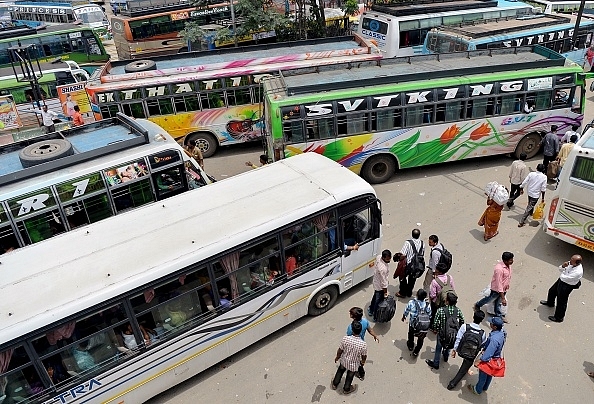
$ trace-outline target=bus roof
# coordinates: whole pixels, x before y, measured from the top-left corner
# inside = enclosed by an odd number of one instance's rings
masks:
[[[439,33],[455,36],[463,36],[469,39],[488,37],[503,34],[508,34],[525,31],[535,31],[540,28],[546,27],[557,26],[561,29],[569,29],[575,27],[576,16],[550,14],[540,14],[529,16],[523,16],[516,19],[502,19],[476,24],[469,24],[461,26],[450,26],[438,28]],[[589,25],[594,25],[594,20],[583,18],[581,22],[580,26]]]
[[[119,11],[122,16],[133,17],[151,15],[161,15],[161,14],[184,9],[192,10],[196,10],[196,6],[190,9],[191,3],[187,0],[125,0],[126,6]],[[207,5],[214,4],[212,1],[206,0]]]
[[[462,10],[485,8],[498,6],[498,0],[460,0],[446,1],[416,0],[401,1],[385,4],[373,4],[371,10],[388,14],[395,16],[405,16],[432,13],[451,11]]]
[[[43,83],[49,80],[50,81],[55,80],[55,78],[46,77],[46,74],[67,71],[72,71],[71,67],[68,63],[61,61],[53,61],[55,62],[40,63],[40,68],[43,73],[42,77],[38,78],[38,83]],[[0,68],[0,88],[10,88],[16,86],[22,86],[29,85],[26,83],[17,83],[15,76],[15,72],[11,66]],[[19,67],[16,70],[18,75],[22,77],[22,71]],[[35,67],[36,74],[38,72],[36,66]],[[60,59],[58,56],[56,59]],[[72,67],[76,69],[76,66]]]
[[[140,119],[136,120],[119,113],[116,117],[34,138],[0,146],[0,200],[6,200],[26,192],[28,188],[37,189],[71,179],[75,176],[82,176],[90,172],[111,167],[123,162],[132,160],[137,156],[143,156],[153,150],[157,151],[178,144],[169,136],[156,136],[166,134],[161,127],[149,121]],[[29,145],[51,139],[66,139],[73,145],[73,155],[30,167],[23,167],[19,158],[19,152]]]
[[[0,345],[34,330],[47,326],[58,319],[66,319],[80,311],[131,291],[142,291],[143,285],[171,274],[182,274],[198,262],[223,254],[230,249],[295,222],[336,204],[364,194],[375,195],[374,190],[368,183],[346,168],[316,153],[305,153],[209,185],[198,194],[189,192],[66,233],[47,240],[40,244],[23,247],[2,256],[2,275],[0,279],[0,334]]]
[[[125,73],[124,68],[130,61],[109,62],[96,72],[87,84],[87,89],[97,91],[111,90],[133,86],[154,85],[157,79],[160,84],[166,82],[184,82],[209,78],[262,73],[290,68],[316,66],[346,62],[358,62],[381,59],[382,55],[375,45],[355,34],[350,36],[254,46],[213,51],[184,54],[153,59],[156,63],[156,70],[145,71],[137,73]],[[125,83],[134,80],[133,84]],[[101,84],[96,80],[100,78]]]
[[[319,73],[313,73],[310,69],[303,74],[299,71],[289,71],[281,72],[281,77],[269,80],[269,89],[277,95],[284,93],[289,96],[300,94],[315,93],[375,85],[400,83],[414,81],[484,74],[561,66],[566,64],[566,59],[561,55],[541,46],[536,45],[531,47],[509,48],[454,53],[437,55],[427,55],[387,59],[379,61],[374,65],[370,62],[353,70],[352,66],[337,65],[319,68]],[[568,61],[567,63],[576,66],[576,71],[580,67]]]

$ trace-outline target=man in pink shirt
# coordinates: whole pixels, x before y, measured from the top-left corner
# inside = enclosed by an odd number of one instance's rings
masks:
[[[514,260],[514,254],[506,251],[502,255],[502,261],[495,264],[494,272],[491,283],[491,291],[490,295],[475,303],[474,310],[476,311],[480,310],[482,306],[494,300],[495,315],[503,318],[503,321],[507,323],[505,317],[501,315],[501,305],[507,306],[506,296],[505,298],[506,293],[509,289],[512,272],[511,266]]]
[[[446,302],[439,302],[440,293],[443,287],[447,284],[449,284],[452,290],[455,290],[455,286],[454,281],[452,276],[448,274],[449,268],[440,268],[436,267],[433,279],[430,285],[429,292],[429,296],[431,303],[431,309],[432,313],[431,318],[431,325],[433,325],[435,314],[438,308],[446,305]],[[441,281],[441,284],[437,281]]]
[[[389,268],[388,266],[392,257],[392,253],[388,250],[384,250],[381,255],[376,258],[374,269],[373,282],[374,293],[368,311],[368,316],[373,317],[379,304],[387,295]]]

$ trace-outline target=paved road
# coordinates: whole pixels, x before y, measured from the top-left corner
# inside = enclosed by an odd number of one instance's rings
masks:
[[[590,332],[594,327],[593,306],[594,254],[556,240],[543,233],[537,222],[518,230],[517,221],[526,202],[523,198],[512,211],[503,211],[500,235],[488,242],[483,241],[483,232],[476,224],[485,206],[483,186],[494,179],[505,184],[511,159],[500,156],[403,171],[389,182],[374,187],[382,201],[384,216],[384,248],[399,250],[413,227],[420,227],[424,241],[432,233],[437,234],[454,256],[454,265],[451,274],[455,277],[460,306],[469,320],[479,291],[489,283],[494,265],[505,250],[515,253],[512,284],[508,296],[510,304],[508,336],[505,352],[509,370],[505,378],[495,380],[488,392],[479,397],[472,395],[466,388],[466,380],[453,391],[444,389],[459,367],[460,359],[452,359],[438,371],[431,370],[423,361],[431,357],[436,340],[431,334],[416,361],[411,358],[405,344],[407,326],[398,320],[404,308],[404,300],[398,303],[398,314],[392,322],[374,327],[381,339],[381,344],[370,343],[366,380],[359,383],[359,391],[349,398],[329,389],[329,382],[336,368],[332,358],[349,321],[348,309],[353,306],[367,306],[373,292],[370,281],[358,286],[339,298],[337,305],[329,312],[319,317],[306,317],[267,337],[187,382],[172,389],[151,400],[150,404],[207,402],[302,403],[308,402],[337,403],[362,401],[373,402],[419,403],[423,402],[544,403],[591,402],[594,391],[594,381],[584,373],[594,369]],[[567,317],[563,324],[550,323],[547,318],[553,311],[538,304],[558,275],[557,266],[577,252],[584,256],[585,275],[582,288],[571,294]],[[248,170],[243,163],[248,160],[256,161],[261,150],[258,145],[222,150],[217,156],[206,160],[206,169],[220,179]],[[540,160],[534,159],[528,163],[533,169]],[[473,383],[477,380],[476,373],[467,378]],[[393,294],[396,288],[392,284],[388,290]]]

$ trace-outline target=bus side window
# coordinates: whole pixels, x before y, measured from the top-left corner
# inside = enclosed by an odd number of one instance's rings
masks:
[[[26,399],[42,392],[44,387],[23,346],[19,345],[0,352],[0,357],[2,365],[2,375],[0,378],[0,391],[2,400],[7,403],[29,401]]]
[[[566,107],[571,106],[573,102],[571,95],[573,89],[569,88],[561,88],[559,89],[555,89],[554,94],[553,104],[553,108]]]
[[[181,167],[173,167],[152,174],[153,182],[157,195],[157,200],[161,200],[178,194],[186,189],[185,176],[183,175]]]

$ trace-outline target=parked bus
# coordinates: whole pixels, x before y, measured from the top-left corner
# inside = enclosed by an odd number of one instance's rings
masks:
[[[577,13],[579,10],[581,0],[525,0],[524,2],[531,5],[535,7],[540,7],[543,11],[543,12],[548,14],[553,13],[557,13],[568,14]],[[585,12],[589,14],[594,14],[594,1],[585,1]]]
[[[197,144],[205,158],[213,155],[219,146],[261,139],[261,90],[259,79],[264,75],[284,69],[305,66],[315,66],[343,62],[356,62],[382,58],[374,45],[355,35],[354,36],[264,45],[235,49],[218,50],[204,53],[191,53],[149,60],[109,62],[85,88],[100,112],[99,117],[107,118],[121,112],[133,117],[150,119],[168,131],[174,138]]]
[[[551,236],[594,252],[594,129],[591,122],[570,153],[562,169],[556,191],[548,198],[549,202],[545,212],[543,223],[543,230]]]
[[[106,16],[101,7],[97,5],[90,4],[86,1],[73,2],[65,1],[56,2],[45,0],[26,0],[24,1],[18,0],[8,7],[12,20],[24,22],[29,25],[37,23],[39,25],[53,25],[78,22],[83,27],[90,28],[97,30],[102,34],[106,32],[109,24]]]
[[[222,27],[231,23],[231,11],[228,3],[212,4],[200,9],[190,7],[187,2],[178,3],[163,1],[161,5],[158,0],[152,0],[151,7],[141,8],[142,1],[128,1],[127,10],[121,10],[119,15],[112,18],[112,30],[114,42],[119,59],[130,59],[149,58],[166,55],[172,55],[188,51],[188,43],[178,35],[185,27],[186,21],[198,21],[201,25],[216,24]]]
[[[10,402],[55,404],[60,403],[140,403],[222,361],[303,316],[321,314],[331,309],[340,294],[372,276],[381,241],[381,215],[379,202],[372,187],[356,175],[322,156],[309,154],[250,171],[206,187],[198,198],[190,192],[94,225],[91,229],[81,228],[36,246],[30,246],[2,255],[2,263],[7,269],[0,278],[1,312],[12,314],[3,319],[0,335],[0,391]],[[360,245],[357,252],[346,254],[343,245],[355,241]]]
[[[462,0],[451,2],[430,3],[426,2],[418,4],[417,0],[399,2],[394,5],[372,5],[372,11],[364,12],[360,18],[358,29],[359,34],[368,39],[375,40],[386,58],[403,57],[422,54],[424,41],[427,34],[433,27],[456,25],[463,22],[491,20],[497,18],[514,18],[532,13],[532,6],[517,2],[481,0]]]
[[[80,27],[73,24],[63,24],[54,26],[49,26],[39,31],[21,26],[6,28],[0,35],[0,67],[11,66],[8,48],[20,45],[25,46],[34,44],[36,48],[29,50],[33,60],[37,59],[41,63],[52,62],[59,58],[64,61],[73,61],[82,66],[94,70],[97,66],[102,65],[109,60],[110,56],[106,51],[96,32],[89,28]]]
[[[163,129],[146,120],[134,120],[119,113],[117,117],[7,145],[0,146],[0,245],[15,248],[37,243],[55,236],[131,210],[211,183],[211,179],[200,168]]]
[[[407,58],[382,59],[378,62],[364,62],[356,66],[336,65],[310,69],[287,70],[274,77],[263,79],[265,107],[265,139],[269,156],[276,160],[307,152],[321,153],[360,174],[371,183],[386,182],[399,169],[506,153],[536,155],[542,136],[555,124],[561,132],[582,121],[585,102],[584,80],[581,67],[546,48],[537,45],[532,47],[499,49],[435,55],[424,55]],[[522,112],[526,103],[533,107],[533,112]]]
[[[594,33],[594,20],[585,18],[581,20],[576,44],[571,43],[574,32],[576,17],[551,14],[536,14],[538,15],[525,16],[514,19],[496,19],[489,22],[485,21],[475,25],[471,23],[463,25],[432,29],[427,35],[424,46],[424,53],[444,53],[482,49],[493,49],[497,48],[539,44],[561,54],[565,57],[581,64],[583,63],[586,49],[590,44]]]

